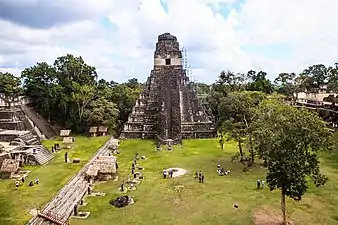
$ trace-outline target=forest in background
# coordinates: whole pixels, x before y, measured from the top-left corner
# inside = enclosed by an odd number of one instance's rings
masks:
[[[57,58],[52,65],[45,62],[40,62],[33,66],[22,71],[21,77],[17,77],[10,73],[0,72],[0,93],[4,93],[6,101],[10,102],[19,95],[25,95],[34,101],[35,108],[44,118],[53,124],[66,128],[70,128],[76,133],[83,133],[88,131],[88,127],[102,124],[108,126],[110,131],[116,133],[120,132],[145,84],[139,82],[136,78],[130,79],[126,82],[120,83],[98,79],[96,68],[87,64],[82,58],[69,54]],[[233,93],[248,92],[263,94],[279,93],[290,99],[294,98],[293,93],[297,91],[318,89],[322,85],[327,85],[329,91],[338,91],[338,64],[327,66],[319,64],[305,69],[301,74],[281,72],[273,82],[267,78],[267,73],[263,71],[249,71],[245,74],[228,71],[222,71],[216,81],[210,85],[202,83],[191,83],[199,94],[204,95],[215,117],[217,128],[221,129],[223,122],[228,117],[228,113],[223,104],[235,97]],[[242,95],[236,93],[237,99]]]

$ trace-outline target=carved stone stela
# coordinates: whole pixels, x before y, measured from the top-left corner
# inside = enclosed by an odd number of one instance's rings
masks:
[[[191,85],[182,64],[182,53],[179,49],[179,44],[176,37],[168,33],[159,35],[154,56],[154,66],[147,80],[146,88],[140,95],[139,99],[137,100],[121,134],[121,138],[157,138],[161,143],[171,140],[176,144],[181,142],[183,138],[209,138],[214,137],[213,118],[208,114],[205,106],[201,103]]]

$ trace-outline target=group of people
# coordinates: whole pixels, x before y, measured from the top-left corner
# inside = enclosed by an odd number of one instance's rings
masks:
[[[173,170],[169,169],[171,170],[164,170],[163,173],[163,178],[168,178],[166,177],[171,178],[173,177],[173,172],[174,174]]]
[[[39,184],[39,178],[36,178],[33,182],[33,180],[29,182],[29,186],[34,186],[34,184]],[[20,181],[18,179],[15,183],[15,184],[17,190],[20,185]],[[25,182],[25,177],[22,177],[21,180],[23,186]]]
[[[265,185],[265,181],[262,180],[262,182],[259,178],[257,181],[257,189],[263,188]]]
[[[201,170],[198,172],[196,170],[195,174],[195,178],[198,178],[200,183],[204,183],[204,177],[205,179],[204,175]]]
[[[217,173],[221,176],[230,174],[230,170],[226,170],[223,168],[221,168],[221,166],[219,162],[218,161],[217,169]]]

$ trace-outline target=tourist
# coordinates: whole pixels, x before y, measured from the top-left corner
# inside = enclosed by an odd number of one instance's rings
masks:
[[[65,158],[65,163],[68,163],[68,152],[66,152],[64,156]]]
[[[165,179],[167,175],[166,171],[163,171],[163,178]]]
[[[199,174],[199,179],[202,175],[202,171],[200,169]]]
[[[35,181],[36,184],[39,184],[39,178],[36,178]]]
[[[124,181],[121,185],[120,191],[121,190],[123,193],[124,189]]]
[[[170,170],[169,173],[171,179],[173,176],[173,170]]]
[[[77,216],[78,214],[78,206],[76,203],[74,206],[74,211],[73,209],[74,213],[74,216]]]
[[[225,172],[224,168],[221,168],[220,174],[221,176],[226,175]]]
[[[135,170],[135,163],[133,163],[132,166],[132,170]]]
[[[138,178],[137,177],[137,174],[135,172],[134,174],[134,179]]]
[[[29,186],[34,186],[34,182],[32,181],[30,181]]]
[[[116,160],[115,164],[117,170],[118,168],[118,162]]]
[[[264,187],[265,183],[265,181],[261,181],[261,183],[262,189]]]
[[[127,182],[130,183],[131,179],[130,180],[130,175],[128,175]]]
[[[16,189],[18,189],[20,182],[17,180],[15,183]]]
[[[195,177],[196,178],[198,178],[198,172],[196,170]]]
[[[87,188],[88,195],[92,194],[91,193],[91,189],[89,185]]]
[[[260,189],[261,183],[261,182],[258,178],[257,183],[257,189]]]
[[[201,178],[201,183],[204,183],[204,175],[202,173]]]
[[[134,174],[135,170],[133,169],[132,168],[131,173]]]
[[[23,184],[24,182],[25,184],[25,177],[23,176],[21,180]]]
[[[217,166],[218,170],[222,169],[221,168],[221,166],[219,162]]]

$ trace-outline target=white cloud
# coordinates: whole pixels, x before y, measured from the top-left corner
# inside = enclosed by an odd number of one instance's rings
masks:
[[[1,30],[0,37],[0,69],[18,74],[21,68],[34,65],[37,61],[46,61],[52,63],[56,57],[67,53],[71,53],[83,56],[86,62],[98,68],[99,76],[109,80],[124,81],[135,76],[144,82],[149,75],[153,61],[153,53],[158,34],[169,32],[177,36],[181,44],[187,48],[190,63],[194,74],[199,81],[212,82],[216,79],[221,69],[229,69],[238,72],[244,72],[250,69],[262,69],[273,75],[279,72],[288,71],[298,72],[309,65],[319,63],[332,64],[338,57],[338,31],[335,26],[338,16],[335,12],[338,6],[338,2],[334,0],[300,0],[296,1],[286,0],[282,1],[272,0],[246,0],[239,12],[234,8],[225,17],[211,9],[221,10],[222,5],[227,4],[234,7],[236,0],[166,0],[168,14],[162,7],[159,0],[104,0],[100,1],[88,0],[82,1],[77,0],[61,1],[56,4],[59,9],[68,8],[67,14],[82,15],[73,19],[67,23],[57,24],[45,29],[37,29],[20,26],[10,22],[0,21]],[[246,45],[263,45],[284,43],[290,46],[292,50],[290,57],[282,60],[270,59],[262,53],[248,53],[242,47]],[[116,31],[113,27],[104,26],[99,20],[105,16],[118,27]],[[73,13],[66,4],[73,5],[77,4]],[[36,0],[32,4],[40,3]]]

